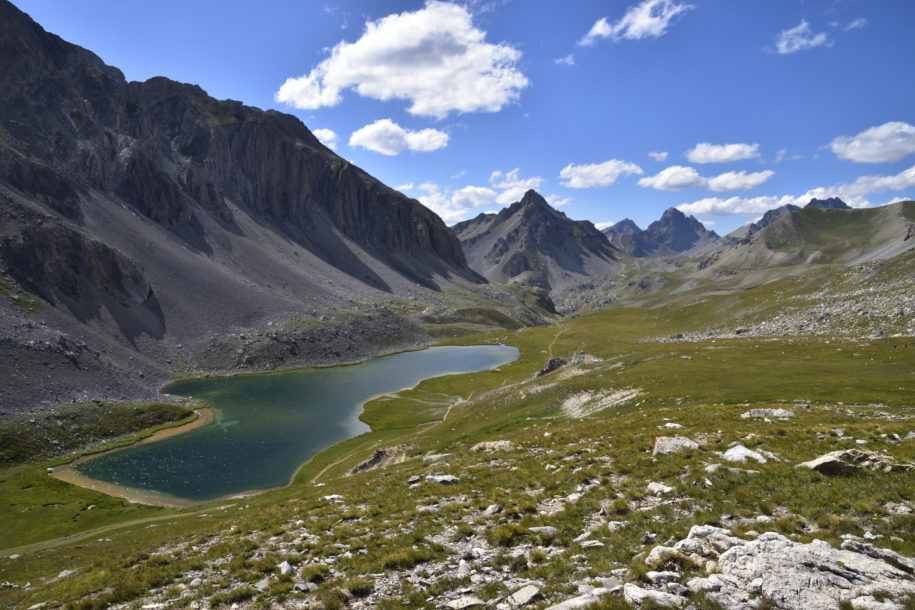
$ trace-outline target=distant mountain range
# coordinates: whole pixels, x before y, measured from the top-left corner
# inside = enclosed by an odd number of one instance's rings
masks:
[[[590,276],[612,274],[620,269],[619,257],[620,253],[590,221],[575,221],[553,208],[535,191],[529,190],[521,200],[495,214],[481,214],[473,219],[456,224],[452,228],[462,244],[470,267],[491,281],[531,286],[549,294]]]
[[[704,225],[692,216],[688,217],[674,207],[664,211],[661,219],[650,224],[645,230],[641,230],[633,221],[627,218],[602,231],[614,246],[632,256],[637,258],[663,256],[678,254],[702,247],[720,238],[715,232],[706,229]]]

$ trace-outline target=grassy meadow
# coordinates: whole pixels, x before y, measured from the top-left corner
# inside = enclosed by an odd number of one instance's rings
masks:
[[[461,343],[503,342],[520,348],[520,360],[496,370],[427,380],[415,388],[368,402],[362,418],[373,431],[333,446],[303,466],[291,486],[260,495],[180,509],[136,505],[50,479],[45,470],[62,458],[24,457],[0,470],[0,519],[5,525],[0,540],[0,580],[20,586],[0,588],[0,605],[25,606],[47,601],[87,608],[127,602],[151,592],[175,605],[203,604],[215,607],[239,602],[265,606],[306,599],[318,607],[337,608],[370,595],[380,574],[429,571],[427,587],[405,581],[380,606],[436,607],[436,595],[468,585],[468,576],[434,569],[449,559],[448,544],[474,539],[496,550],[493,568],[506,576],[544,581],[542,607],[576,591],[574,585],[626,567],[636,579],[645,573],[644,555],[653,545],[684,537],[694,523],[723,525],[738,533],[774,530],[800,541],[819,539],[838,545],[843,534],[880,536],[879,546],[915,556],[915,515],[890,510],[915,498],[915,472],[863,472],[832,478],[796,465],[832,450],[855,447],[882,452],[898,461],[915,461],[914,431],[915,342],[901,337],[866,338],[848,334],[676,339],[678,335],[762,319],[786,304],[781,295],[811,294],[828,280],[819,271],[734,294],[684,294],[677,302],[652,307],[620,306],[564,319],[555,326],[496,331],[440,340]],[[735,442],[772,456],[766,463],[723,464],[720,454]],[[679,435],[695,440],[700,448],[653,457],[655,437]],[[398,457],[380,467],[352,475],[351,470],[378,449],[393,449]],[[532,380],[549,357],[569,357],[579,351],[592,357]],[[784,408],[796,414],[784,420],[740,417],[751,408]],[[410,477],[432,473],[458,476],[455,485],[407,484]],[[512,592],[494,582],[476,593],[489,600]],[[662,496],[645,490],[651,480],[674,488]],[[508,441],[495,450],[473,450],[483,441]],[[293,590],[293,581],[316,584],[314,593]],[[294,577],[275,573],[282,560],[292,565]],[[600,544],[583,547],[582,533]],[[254,586],[270,575],[266,591]]]

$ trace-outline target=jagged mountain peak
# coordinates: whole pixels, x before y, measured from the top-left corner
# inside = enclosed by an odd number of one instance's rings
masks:
[[[837,197],[831,197],[833,198],[822,199],[812,198],[808,204],[804,207],[817,207],[827,209],[850,209],[852,208],[839,198]]]
[[[528,190],[521,199],[494,215],[480,215],[471,220],[456,224],[452,228],[461,241],[471,268],[493,281],[521,284],[534,287],[553,296],[564,288],[593,274],[612,273],[618,269],[617,251],[594,225],[587,221],[575,221],[555,209],[536,191]]]
[[[606,234],[615,233],[619,234],[630,235],[640,233],[642,230],[634,221],[628,218],[627,217],[602,231]]]

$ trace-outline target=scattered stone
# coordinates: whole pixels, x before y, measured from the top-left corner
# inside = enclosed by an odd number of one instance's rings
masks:
[[[646,486],[646,491],[650,494],[658,495],[662,494],[666,494],[675,491],[673,487],[657,482],[651,482]]]
[[[670,429],[680,429],[684,428],[684,426],[678,423],[670,422],[664,423],[664,427]]]
[[[546,610],[575,610],[588,607],[594,604],[600,600],[600,596],[609,593],[608,589],[601,588],[597,588],[587,594],[581,595],[577,597],[566,600],[560,603],[548,607]]]
[[[22,556],[19,554],[13,554],[9,556],[10,561],[11,560],[15,560],[20,558]]]
[[[277,569],[279,570],[280,575],[286,575],[291,574],[293,570],[291,566],[288,561],[284,561],[277,565]]]
[[[498,504],[490,504],[483,512],[483,516],[493,516],[498,513],[502,511],[502,507]]]
[[[759,463],[766,463],[767,461],[765,457],[758,452],[751,450],[740,444],[739,444],[729,449],[722,455],[722,459],[732,462],[743,463],[748,459],[756,460]]]
[[[59,580],[70,576],[76,572],[76,570],[66,569],[59,573],[55,579],[55,580]]]
[[[641,606],[646,603],[654,606],[669,607],[682,607],[687,603],[687,599],[681,596],[654,590],[644,589],[632,583],[626,583],[623,587],[623,595],[625,602],[633,606]]]
[[[602,542],[595,540],[588,540],[581,543],[582,548],[602,548],[605,546]]]
[[[794,417],[795,414],[791,411],[784,409],[759,408],[757,409],[752,409],[742,414],[741,413],[741,418],[747,419],[748,418],[785,418]]]
[[[447,485],[456,484],[461,480],[459,478],[453,475],[427,475],[426,480],[434,483],[438,483]]]
[[[846,474],[862,468],[890,473],[915,470],[915,464],[894,461],[888,456],[871,451],[856,449],[845,449],[831,452],[807,462],[801,463],[797,467],[806,467],[828,475]]]
[[[425,478],[424,475],[414,475],[409,478],[407,482],[412,485],[421,482]]]
[[[669,560],[680,556],[680,551],[674,548],[665,546],[655,546],[649,553],[645,559],[644,562],[647,566],[652,567],[658,566]]]
[[[539,533],[549,535],[555,535],[558,531],[556,527],[550,526],[536,526],[528,528],[531,532]]]
[[[474,596],[463,596],[447,603],[446,606],[454,610],[462,610],[475,607],[486,606],[485,602]]]
[[[513,449],[513,445],[510,441],[504,440],[499,440],[497,441],[486,441],[478,443],[471,448],[472,451],[505,451]]]
[[[677,452],[686,449],[698,449],[699,445],[695,442],[683,436],[671,437],[666,437],[662,436],[656,438],[653,451],[653,455],[660,455]]]
[[[338,503],[343,501],[343,496],[339,494],[330,494],[332,495],[327,495],[323,496],[323,499],[332,502]]]
[[[254,588],[258,591],[262,592],[266,591],[269,586],[269,577],[265,577],[258,581],[254,583]]]
[[[442,461],[447,458],[451,456],[451,453],[446,453],[442,454],[430,454],[422,456],[422,461],[425,462],[430,463]]]
[[[669,583],[678,581],[680,578],[680,574],[673,571],[650,571],[646,573],[646,579],[651,583],[656,585]]]
[[[541,597],[541,594],[539,588],[533,585],[526,585],[510,595],[508,600],[511,605],[518,607],[529,604]]]

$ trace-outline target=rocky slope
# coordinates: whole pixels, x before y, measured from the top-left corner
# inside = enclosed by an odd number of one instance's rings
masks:
[[[615,274],[620,268],[619,253],[589,221],[573,221],[552,207],[535,191],[529,190],[522,199],[496,214],[482,214],[473,219],[459,223],[452,227],[464,247],[470,266],[491,281],[532,286],[555,299],[564,290],[590,276]]]
[[[634,257],[653,257],[679,254],[704,247],[718,240],[719,236],[713,231],[709,231],[693,216],[688,217],[675,208],[668,208],[658,221],[653,222],[643,232],[632,220],[626,219],[602,231],[613,245]]]
[[[465,296],[472,305],[501,295],[468,267],[459,241],[432,211],[382,184],[324,147],[296,117],[211,98],[201,88],[160,78],[134,83],[90,52],[48,33],[6,0],[0,6],[0,273],[11,294],[23,289],[36,300],[30,308],[8,298],[0,299],[0,333],[5,345],[0,410],[22,410],[39,401],[75,400],[85,396],[113,398],[139,397],[154,392],[162,381],[179,374],[234,364],[205,354],[214,338],[232,331],[276,334],[279,327],[312,326],[339,309],[364,318],[366,307],[381,304],[390,314],[384,327],[359,323],[362,350],[316,349],[348,359],[428,340],[422,329],[409,319],[430,305],[455,304]],[[64,344],[84,346],[76,357]],[[516,302],[502,309],[533,310]]]

